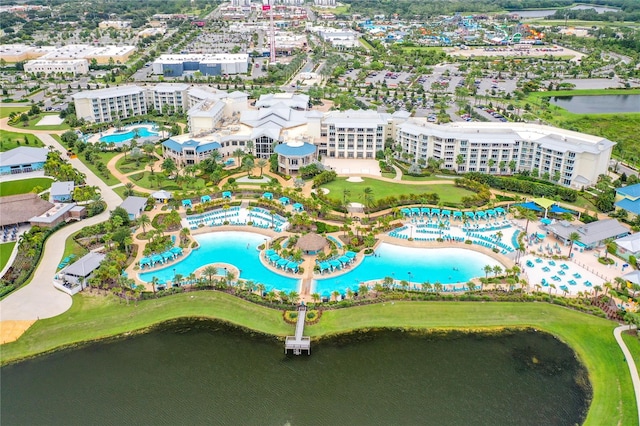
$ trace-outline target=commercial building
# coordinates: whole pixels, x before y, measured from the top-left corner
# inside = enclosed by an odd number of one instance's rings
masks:
[[[145,209],[147,204],[148,198],[144,197],[133,196],[129,196],[118,206],[127,212],[130,220],[135,220],[141,216]]]
[[[395,137],[395,143],[400,145],[403,151],[416,161],[432,158],[443,161],[442,167],[460,172],[472,171],[491,174],[504,174],[522,171],[549,177],[562,185],[577,189],[594,184],[599,175],[607,172],[608,164],[614,143],[604,138],[547,126],[524,123],[452,123],[441,125],[432,124],[422,120],[411,119],[398,125]]]
[[[50,189],[50,195],[52,203],[59,203],[72,201],[75,185],[73,181],[65,181],[63,182],[53,182]]]
[[[232,75],[237,74],[246,73],[249,65],[249,55],[245,53],[241,54],[190,54],[172,55],[166,54],[161,56],[153,62],[152,67],[153,74],[162,75],[168,77],[179,77],[186,73],[200,72],[201,74],[206,76],[210,75],[214,76],[226,74]]]
[[[87,60],[83,59],[57,60],[38,59],[34,60],[30,60],[24,64],[24,72],[36,74],[40,73],[49,74],[55,74],[59,73],[70,74],[74,76],[81,74],[87,74],[89,71],[89,64]]]
[[[106,29],[110,28],[117,29],[124,29],[131,28],[131,21],[111,20],[104,20],[106,21],[102,21],[97,25],[101,29]]]
[[[57,47],[51,46],[30,46],[22,44],[15,44],[0,46],[0,58],[8,62],[14,62],[40,58],[44,60],[59,61],[85,59],[90,63],[94,58],[98,64],[106,65],[111,62],[115,64],[124,64],[135,51],[137,47],[128,45],[120,46],[111,45],[107,46],[79,45],[74,44]]]
[[[147,113],[147,106],[145,96],[145,90],[138,86],[133,85],[129,86],[124,86],[79,92],[72,96],[75,105],[77,117],[87,121],[96,123],[107,122],[139,115],[143,115]]]
[[[606,220],[601,220],[582,225],[577,226],[563,220],[551,225],[547,225],[547,230],[560,240],[567,244],[569,243],[571,234],[575,232],[580,236],[579,240],[574,242],[575,245],[584,249],[594,249],[603,245],[606,239],[618,239],[628,235],[630,233],[629,229],[624,226],[615,219],[608,219]]]
[[[325,42],[331,43],[334,47],[351,48],[357,47],[359,44],[358,39],[358,35],[355,31],[328,27],[315,27],[314,29]]]

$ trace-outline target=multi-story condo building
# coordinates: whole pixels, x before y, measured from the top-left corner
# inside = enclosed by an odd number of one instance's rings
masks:
[[[454,123],[439,125],[413,119],[397,125],[395,143],[400,145],[402,152],[409,154],[414,161],[433,159],[442,160],[442,167],[460,172],[473,171],[490,174],[507,174],[519,171],[537,172],[541,176],[546,176],[565,186],[577,188],[594,184],[600,174],[606,174],[612,150],[615,143],[603,138],[547,126],[523,123]]]
[[[147,104],[149,108],[153,107],[156,111],[180,113],[188,109],[188,96],[187,94],[190,87],[188,84],[159,84],[147,89]]]
[[[109,122],[120,119],[147,114],[147,106],[145,96],[145,89],[138,86],[132,85],[130,86],[124,86],[80,92],[72,96],[75,105],[77,117],[87,121],[96,123]]]

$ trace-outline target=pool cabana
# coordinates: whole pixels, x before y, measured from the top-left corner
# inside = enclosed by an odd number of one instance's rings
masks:
[[[192,203],[191,199],[184,199],[186,200],[182,200],[182,206],[186,208],[192,208]]]
[[[273,199],[273,193],[269,192],[264,192],[262,196],[266,199],[271,200]]]
[[[281,197],[279,200],[280,203],[284,206],[289,205],[290,203],[290,199],[287,197]]]
[[[209,202],[211,201],[211,197],[208,195],[204,195],[200,197],[200,202],[202,203]]]
[[[304,211],[304,208],[302,204],[300,203],[294,203],[292,207],[293,207],[293,210],[297,212],[301,212]]]
[[[226,191],[222,192],[222,198],[225,199],[231,199],[232,197],[232,192],[230,191]]]

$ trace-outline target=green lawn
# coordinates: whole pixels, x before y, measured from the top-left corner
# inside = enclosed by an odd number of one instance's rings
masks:
[[[0,182],[0,196],[5,196],[29,193],[37,186],[42,187],[43,190],[50,188],[53,181],[51,178],[38,177],[36,178],[25,179],[12,181]]]
[[[110,186],[111,186],[121,182],[117,179],[107,170],[107,176],[105,176],[97,170],[94,164],[89,163],[85,158],[83,153],[81,153],[76,157],[84,164],[97,176],[105,183]],[[99,160],[95,160],[103,162],[105,165],[114,157],[120,153],[113,151],[107,151],[98,153]]]
[[[632,355],[636,365],[636,369],[640,372],[640,336],[634,336],[623,332],[622,336],[624,341]]]
[[[142,178],[139,178],[139,174],[129,176],[132,182],[143,188],[149,189],[150,192],[154,192],[162,189],[170,191],[189,190],[204,189],[207,183],[201,178],[197,178],[193,185],[188,186],[185,184],[179,185],[174,181],[176,180],[164,179],[159,183],[154,180],[152,184],[148,178],[151,173],[147,171],[143,172]],[[159,171],[156,171],[155,175],[159,175]]]
[[[126,197],[125,193],[127,190],[127,188],[123,186],[121,186],[113,188],[113,191],[124,200]],[[135,196],[140,196],[144,197],[149,195],[149,193],[144,194],[137,191],[133,191]]]
[[[44,145],[39,138],[31,134],[18,133],[5,130],[0,130],[0,152],[8,151],[19,146],[39,147],[43,147]]]
[[[31,108],[28,106],[20,107],[16,107],[12,106],[10,107],[1,105],[0,103],[0,118],[5,118],[9,116],[12,112],[18,113],[22,113],[27,111]]]
[[[4,268],[8,261],[16,242],[15,241],[13,242],[9,242],[0,244],[0,271]]]
[[[30,118],[27,126],[23,126],[22,122],[15,123],[13,126],[14,127],[22,128],[32,130],[54,130],[52,131],[61,130],[66,130],[70,129],[69,125],[65,123],[58,125],[49,125],[37,126],[36,124],[45,116],[53,115],[54,116],[59,116],[59,114],[40,114]]]
[[[70,255],[75,255],[75,258],[78,259],[86,254],[88,250],[76,242],[73,238],[82,231],[77,231],[66,239],[65,244],[64,251],[62,257],[63,259]]]
[[[358,183],[354,182],[347,182],[345,178],[340,178],[322,187],[329,189],[329,197],[338,199],[342,199],[344,188],[350,191],[349,201],[364,203],[364,188],[369,187],[373,188],[373,195],[376,200],[390,196],[398,196],[402,194],[436,193],[440,196],[440,200],[445,203],[460,203],[462,197],[475,195],[474,193],[465,189],[456,187],[452,184],[439,184],[409,185],[401,183],[394,183],[368,178],[363,178],[363,182]]]
[[[131,159],[130,154],[125,157],[124,156],[117,161],[115,166],[117,170],[124,174],[136,171],[143,171],[145,167],[149,162],[150,158],[145,155],[142,155],[139,160],[138,164],[140,165],[136,166],[136,161]],[[151,160],[155,161],[156,159],[154,156]]]
[[[439,180],[444,180],[444,178],[435,176],[426,176],[422,177],[418,176],[412,176],[404,174],[403,173],[402,180],[405,181],[423,181],[425,182]],[[459,177],[457,176],[452,176],[450,180],[453,182],[455,178]]]
[[[613,336],[614,322],[545,303],[403,302],[397,302],[325,311],[319,323],[304,330],[314,339],[357,329],[367,329],[389,327],[402,327],[427,329],[498,330],[503,327],[532,327],[552,333],[573,348],[588,370],[593,388],[593,399],[585,425],[637,425],[634,394],[627,366]],[[81,294],[75,295],[72,309],[56,317],[37,321],[18,341],[3,345],[0,357],[2,363],[86,341],[104,338],[144,329],[161,322],[182,317],[198,317],[215,318],[260,332],[282,336],[293,333],[293,326],[284,323],[281,311],[264,308],[220,292],[200,292],[179,295],[127,305],[110,296],[106,297]]]

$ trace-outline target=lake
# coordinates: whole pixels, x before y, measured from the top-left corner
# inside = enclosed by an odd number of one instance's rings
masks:
[[[580,114],[615,113],[619,113],[640,112],[640,95],[605,95],[583,96],[567,96],[551,97],[550,102],[573,113]]]
[[[232,329],[216,322],[183,320],[147,334],[55,353],[0,369],[2,407],[0,419],[3,425],[47,424],[76,424],[109,425],[118,424],[173,425],[177,424],[310,425],[348,424],[519,425],[573,425],[583,423],[591,394],[587,374],[569,347],[547,334],[533,331],[504,332],[498,335],[460,334],[423,334],[395,331],[383,331],[354,334],[312,344],[312,354],[295,357],[283,355],[283,344],[273,339]]]

